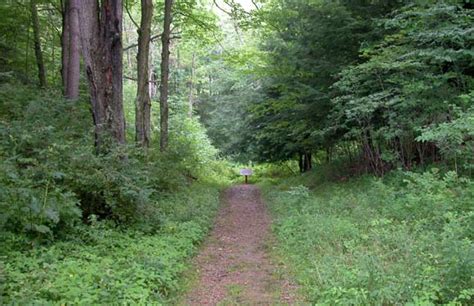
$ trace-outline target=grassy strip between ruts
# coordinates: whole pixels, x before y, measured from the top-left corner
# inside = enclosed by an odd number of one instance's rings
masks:
[[[149,235],[134,229],[117,228],[110,223],[96,222],[91,225],[79,227],[65,238],[46,246],[16,252],[13,239],[19,238],[13,235],[9,242],[10,248],[2,248],[0,262],[0,280],[1,304],[15,303],[24,304],[63,303],[96,304],[138,303],[143,304],[160,304],[169,302],[180,291],[182,273],[186,268],[189,257],[197,250],[197,244],[205,237],[217,210],[219,199],[219,186],[207,186],[195,184],[189,191],[171,195],[158,203],[164,216],[163,224],[158,232]]]
[[[375,305],[390,304],[427,305],[435,303],[458,305],[473,303],[474,293],[474,248],[473,241],[474,215],[472,204],[474,196],[474,185],[472,181],[458,177],[453,173],[441,174],[436,169],[421,174],[409,172],[394,172],[382,180],[367,176],[343,182],[327,182],[324,177],[316,172],[284,179],[278,178],[264,180],[261,184],[269,207],[274,217],[273,229],[278,241],[277,248],[279,257],[287,263],[305,298],[311,303],[331,305]]]

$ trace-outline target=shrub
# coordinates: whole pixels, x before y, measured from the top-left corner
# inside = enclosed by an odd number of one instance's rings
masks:
[[[61,241],[47,247],[42,246],[25,251],[10,250],[7,252],[1,251],[0,277],[3,281],[3,291],[0,297],[0,304],[67,304],[71,303],[90,304],[156,304],[167,303],[181,287],[182,274],[188,266],[187,259],[197,250],[196,245],[204,238],[217,209],[219,198],[216,186],[195,186],[184,193],[163,199],[160,206],[165,217],[160,230],[151,235],[135,228],[118,228],[109,221],[98,221],[92,217],[90,225],[79,225]]]
[[[32,233],[34,237],[50,239],[81,220],[87,222],[92,215],[100,219],[109,218],[122,225],[138,225],[142,230],[153,231],[159,230],[163,218],[160,214],[159,205],[161,198],[170,193],[180,191],[199,178],[217,177],[218,170],[214,170],[216,151],[211,145],[201,126],[194,120],[173,118],[172,142],[168,153],[162,154],[157,147],[152,147],[146,152],[133,146],[116,148],[106,155],[98,155],[94,153],[92,126],[86,98],[72,103],[63,100],[56,91],[40,91],[22,86],[2,85],[0,89],[1,97],[5,102],[0,108],[0,168],[2,172],[0,176],[0,207],[2,211],[0,218],[0,228],[18,233]]]
[[[264,185],[270,208],[275,217],[274,230],[279,242],[279,254],[289,265],[301,287],[302,291],[310,303],[327,305],[408,304],[431,304],[436,303],[469,304],[473,302],[474,248],[473,242],[474,214],[471,206],[474,195],[474,183],[468,179],[459,177],[453,171],[442,174],[439,170],[433,169],[428,172],[419,173],[409,172],[393,172],[383,180],[367,176],[341,183],[328,182],[313,174],[282,180],[275,186]],[[312,185],[315,189],[308,193],[302,183]],[[318,181],[318,185],[313,185],[312,181]]]

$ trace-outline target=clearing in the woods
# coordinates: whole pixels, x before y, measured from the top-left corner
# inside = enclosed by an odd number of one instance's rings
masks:
[[[271,219],[268,213],[264,202],[262,201],[259,188],[252,185],[238,185],[227,190],[224,194],[222,207],[210,236],[195,260],[198,279],[186,298],[186,305],[208,305],[247,304],[256,305],[291,304],[295,302],[295,287],[279,273],[279,269],[269,256],[269,246],[272,240],[270,230]]]

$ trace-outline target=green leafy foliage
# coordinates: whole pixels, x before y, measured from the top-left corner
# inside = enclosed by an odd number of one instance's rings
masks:
[[[323,177],[312,174],[298,178],[281,180],[265,185],[267,198],[275,218],[274,227],[280,246],[279,253],[290,267],[309,302],[317,304],[343,305],[392,304],[430,304],[434,303],[471,304],[473,296],[474,250],[473,239],[474,213],[472,209],[472,199],[474,195],[474,184],[468,179],[459,178],[453,171],[442,175],[435,170],[421,174],[411,172],[394,172],[383,180],[365,177],[343,183],[325,183]],[[305,185],[313,186],[310,193]]]
[[[93,214],[103,218],[111,218],[119,224],[129,224],[148,223],[150,228],[159,228],[159,214],[153,206],[161,197],[161,192],[175,191],[188,185],[190,178],[217,176],[210,166],[214,161],[215,152],[199,125],[193,121],[185,121],[176,127],[179,133],[173,132],[173,142],[171,151],[165,156],[153,148],[145,155],[139,150],[132,148],[118,148],[109,155],[95,155],[90,129],[88,123],[90,115],[82,102],[73,104],[61,101],[53,91],[38,95],[38,91],[24,87],[24,93],[18,93],[18,86],[3,85],[1,90],[3,103],[2,112],[0,152],[2,158],[0,179],[2,192],[0,196],[0,205],[2,209],[1,225],[14,232],[33,232],[52,239],[52,235],[82,219],[87,220],[89,215]]]
[[[458,169],[458,162],[462,168],[472,170],[474,162],[473,158],[474,146],[474,95],[472,91],[471,94],[459,96],[465,105],[464,108],[469,107],[467,110],[463,111],[463,107],[454,107],[453,116],[455,118],[450,121],[431,126],[423,129],[421,135],[417,137],[417,141],[430,141],[436,143],[445,159],[452,162],[454,161],[456,170]]]
[[[471,178],[474,158],[473,41],[473,5],[468,1],[361,1],[283,0],[253,1],[255,9],[249,12],[235,0],[226,0],[229,18],[216,15],[210,1],[185,0],[175,1],[170,74],[170,146],[166,154],[157,150],[159,121],[155,81],[152,87],[152,146],[145,150],[130,145],[111,148],[105,155],[95,152],[89,102],[85,95],[75,102],[66,102],[54,88],[60,84],[61,0],[38,0],[40,36],[50,90],[39,90],[26,86],[37,76],[29,7],[19,0],[0,4],[0,216],[0,304],[159,304],[176,302],[187,260],[208,230],[217,207],[219,186],[230,182],[241,182],[238,170],[246,166],[255,169],[250,182],[263,182],[274,218],[274,230],[279,242],[277,251],[294,274],[309,302],[328,305],[445,304],[473,304],[474,294],[473,202],[474,188]],[[136,30],[134,23],[140,18],[138,0],[125,0],[124,37],[124,101],[128,140],[134,135]],[[296,164],[288,161],[303,154],[317,165],[339,154],[351,161],[351,165],[334,160],[330,166],[318,167],[318,173],[284,180],[280,176],[295,174]],[[155,3],[150,54],[151,79],[158,80],[159,37],[163,2]],[[425,173],[394,171],[383,178],[366,177],[347,179],[362,168],[382,176],[391,168],[416,169],[422,164]],[[246,164],[234,164],[217,158],[223,154]],[[251,161],[272,162],[255,166]]]
[[[152,147],[146,152],[133,147],[119,146],[106,155],[97,155],[93,146],[93,135],[90,124],[90,114],[83,99],[73,103],[65,101],[53,90],[43,91],[16,84],[3,84],[0,88],[0,242],[0,278],[1,282],[0,303],[42,304],[49,303],[166,303],[181,287],[181,275],[187,266],[186,262],[208,230],[219,203],[219,190],[226,179],[221,176],[216,180],[222,167],[215,157],[216,153],[197,121],[174,118],[173,140],[167,155]]]
[[[337,79],[337,74],[349,65],[359,61],[359,49],[362,44],[375,40],[381,35],[371,20],[388,12],[399,4],[388,4],[384,2],[369,3],[361,1],[342,1],[338,2],[318,1],[297,1],[275,0],[264,5],[258,14],[264,27],[259,48],[266,54],[264,64],[256,70],[263,81],[260,87],[261,98],[249,101],[247,108],[246,123],[247,127],[246,138],[240,145],[248,150],[252,159],[262,161],[281,161],[288,160],[302,154],[332,147],[338,141],[334,134],[324,134],[324,130],[331,122],[327,116],[332,107],[330,101],[333,94],[331,87]]]
[[[472,104],[472,100],[459,98],[468,95],[473,85],[472,72],[473,55],[472,51],[473,39],[472,27],[473,17],[472,10],[456,5],[438,4],[423,6],[409,6],[399,11],[382,23],[391,33],[379,44],[362,50],[362,56],[368,60],[363,63],[346,69],[340,74],[341,78],[335,85],[339,95],[333,99],[332,123],[338,123],[329,127],[330,133],[340,133],[350,139],[358,138],[369,146],[378,146],[381,152],[389,151],[402,166],[409,168],[417,161],[423,163],[423,158],[434,157],[429,143],[416,143],[415,139],[426,126],[449,123],[453,115],[453,109],[464,113]],[[420,140],[436,140],[432,137],[421,137]]]
[[[0,179],[0,303],[46,304],[51,303],[164,303],[180,286],[178,282],[187,260],[206,233],[217,207],[219,187],[227,182],[223,174],[227,164],[216,159],[217,151],[212,145],[197,118],[187,118],[187,103],[188,56],[198,48],[202,49],[219,39],[215,16],[205,1],[178,1],[175,6],[172,39],[186,38],[186,44],[179,44],[185,59],[180,64],[179,51],[172,50],[170,147],[167,153],[160,152],[155,138],[150,148],[143,150],[132,145],[111,148],[107,154],[98,154],[94,148],[94,131],[89,108],[91,103],[83,91],[79,101],[65,101],[55,87],[60,85],[61,30],[63,1],[38,1],[40,38],[50,89],[40,90],[27,86],[36,76],[29,8],[29,3],[10,2],[0,5],[2,31],[0,37]],[[127,12],[124,22],[124,45],[128,59],[123,74],[131,79],[136,73],[133,60],[136,49],[133,45],[137,37],[132,18],[138,20],[139,13],[137,1],[125,1]],[[124,106],[127,119],[127,137],[132,140],[135,96],[135,84],[126,81],[124,89]],[[160,50],[152,43],[150,69],[156,72]],[[162,2],[155,4],[154,33],[162,17]],[[158,109],[152,106],[153,138],[157,135]],[[206,52],[198,49],[198,57]],[[176,52],[178,65],[174,64]],[[210,29],[214,35],[206,35]]]
[[[163,198],[156,206],[163,220],[160,231],[150,235],[136,229],[118,229],[111,222],[91,220],[91,224],[78,226],[62,240],[47,247],[40,247],[29,250],[2,249],[1,254],[3,289],[0,299],[2,303],[40,304],[49,303],[73,303],[102,304],[131,303],[158,304],[167,302],[181,287],[181,276],[187,267],[187,260],[196,250],[196,245],[204,236],[215,213],[219,200],[217,188],[212,186],[196,186],[188,191]],[[8,248],[12,244],[3,244]]]
[[[243,52],[252,50],[241,50],[235,50],[230,54],[224,54],[213,59],[213,62],[208,64],[205,71],[198,71],[199,73],[212,75],[213,81],[208,93],[202,93],[199,97],[199,101],[197,108],[201,123],[203,123],[212,142],[220,151],[222,155],[232,157],[237,160],[248,160],[248,153],[241,144],[245,142],[248,131],[245,118],[247,106],[249,102],[261,98],[257,90],[259,81],[251,74],[247,74],[242,70],[254,70],[254,64],[248,62],[258,56],[257,54],[250,55],[241,62],[239,56]]]
[[[242,159],[270,162],[286,161],[308,153],[326,152],[328,161],[340,151],[361,163],[360,167],[382,176],[387,170],[399,167],[410,169],[416,166],[442,161],[459,173],[468,173],[472,161],[469,113],[472,106],[473,21],[472,4],[465,1],[434,2],[372,1],[297,1],[273,0],[265,3],[254,15],[257,30],[251,34],[258,38],[259,43],[245,41],[238,51],[248,59],[242,64],[239,57],[233,56],[232,62],[254,67],[250,73],[256,80],[235,68],[231,77],[239,76],[247,88],[253,88],[247,83],[256,84],[257,94],[245,96],[241,93],[230,91],[229,103],[220,103],[203,119],[218,147],[246,153]],[[229,123],[244,131],[238,133],[239,137],[230,137],[221,131],[234,131],[225,126],[214,131],[210,122]],[[246,54],[252,45],[258,52]],[[217,75],[218,80],[230,78],[226,75]],[[241,119],[239,124],[234,124],[235,118]]]
[[[57,99],[46,97],[52,93],[46,93],[42,96],[37,96],[38,92],[23,86],[23,92],[18,93],[18,86],[2,85],[0,92],[2,100],[0,130],[0,149],[1,163],[0,186],[1,228],[17,232],[26,232],[35,233],[40,236],[51,237],[53,233],[67,226],[71,226],[82,217],[79,205],[80,198],[75,194],[65,184],[67,176],[64,169],[66,162],[63,158],[70,154],[71,146],[81,146],[82,129],[87,131],[83,121],[69,120],[74,117],[88,116],[87,111],[83,108],[65,104],[56,105]],[[61,115],[65,113],[70,114],[69,119]]]
[[[16,81],[20,80],[24,83],[33,84],[37,76],[37,68],[35,60],[32,23],[29,1],[3,1],[0,5],[0,45],[0,82],[12,81]],[[61,1],[55,0],[38,0],[36,2],[39,12],[40,42],[45,60],[45,64],[47,79],[50,84],[60,80],[61,75],[59,67],[61,60],[61,35],[60,31],[61,19]]]

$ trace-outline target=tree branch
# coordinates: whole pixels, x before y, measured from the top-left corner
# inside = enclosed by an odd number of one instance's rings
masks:
[[[187,14],[181,11],[177,11],[176,14],[179,14],[186,18],[188,18],[194,21],[197,25],[203,29],[209,30],[207,29],[209,28],[207,24],[191,15],[192,14]],[[219,44],[223,51],[224,52],[226,53],[226,51],[222,44],[220,39],[217,38],[215,31],[210,31],[210,32],[218,44]],[[215,0],[214,0],[214,4],[215,2]]]
[[[159,34],[158,34],[151,36],[149,41],[152,42],[160,38],[161,37],[161,33]],[[124,52],[130,49],[134,48],[138,46],[138,43],[136,43],[131,45],[130,45],[124,48],[123,49]]]
[[[137,78],[135,78],[127,76],[124,75],[123,78],[128,80],[137,81],[138,81]],[[158,84],[158,82],[153,80],[149,80],[146,82],[151,83]]]
[[[219,5],[216,0],[213,0],[213,2],[219,10],[220,10],[231,17],[233,17],[233,14],[232,13],[227,11],[220,6]]]
[[[141,27],[138,24],[133,18],[127,4],[126,5],[126,2],[124,6],[127,13],[127,14],[132,22],[136,27],[138,29]]]
[[[261,10],[260,9],[255,1],[256,0],[251,0],[252,4],[254,5],[257,10]]]

